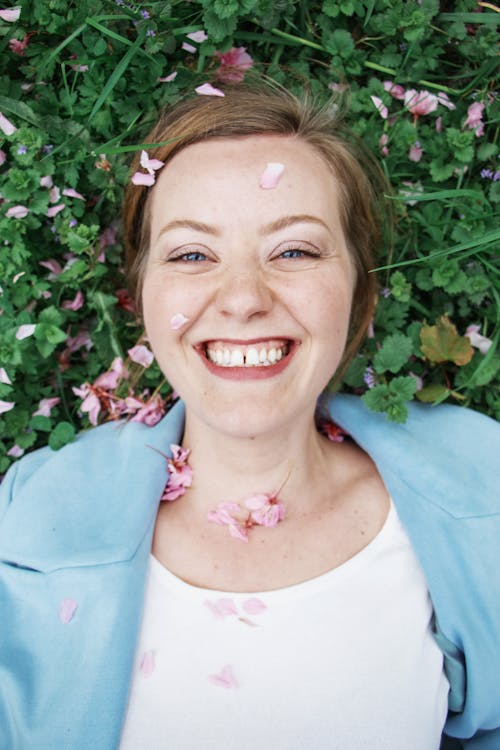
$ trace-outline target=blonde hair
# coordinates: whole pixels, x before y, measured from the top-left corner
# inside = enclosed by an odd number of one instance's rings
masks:
[[[376,297],[376,278],[371,272],[381,236],[381,200],[387,189],[385,178],[373,157],[344,125],[334,105],[318,107],[306,97],[302,101],[278,86],[236,84],[222,87],[226,96],[197,96],[180,102],[163,111],[157,123],[147,137],[146,142],[159,144],[148,151],[148,156],[168,163],[174,155],[192,144],[211,139],[261,135],[293,136],[313,147],[329,166],[338,182],[340,220],[356,272],[356,277],[347,347],[337,374],[343,371],[358,348],[373,316]],[[139,308],[145,262],[149,251],[151,194],[155,188],[129,184],[125,194],[123,213],[127,272],[130,290],[137,300]],[[138,153],[132,165],[133,172],[140,168]]]

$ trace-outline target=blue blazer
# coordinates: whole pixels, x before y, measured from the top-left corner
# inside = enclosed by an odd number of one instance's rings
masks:
[[[45,447],[13,465],[0,488],[0,749],[18,750],[115,750],[119,745],[140,624],[146,572],[159,500],[166,481],[166,460],[153,449],[168,452],[168,445],[182,440],[184,412],[181,402],[154,428],[135,423],[109,423],[84,433],[57,453]],[[425,573],[436,616],[436,639],[442,650],[451,687],[446,733],[466,740],[466,750],[498,750],[500,746],[500,508],[496,469],[500,456],[500,428],[495,421],[474,412],[447,405],[436,408],[412,404],[406,425],[390,424],[384,416],[368,411],[357,397],[338,395],[325,404],[332,416],[373,458],[391,495]],[[73,599],[78,606],[70,622],[63,623],[59,615],[62,600]]]

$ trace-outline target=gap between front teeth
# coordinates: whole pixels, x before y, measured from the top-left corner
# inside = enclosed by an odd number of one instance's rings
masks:
[[[219,366],[228,367],[242,367],[269,366],[274,364],[279,361],[286,355],[288,347],[284,346],[281,347],[262,348],[250,347],[244,352],[240,349],[219,348],[215,349],[207,348],[207,355],[208,359]]]

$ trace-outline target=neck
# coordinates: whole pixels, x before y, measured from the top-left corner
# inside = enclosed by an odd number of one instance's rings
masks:
[[[199,423],[188,414],[183,442],[183,447],[191,449],[189,463],[193,470],[193,485],[188,491],[189,503],[192,510],[206,513],[223,501],[240,501],[250,494],[279,492],[280,497],[286,505],[287,513],[299,513],[314,509],[315,504],[321,501],[319,488],[323,488],[331,471],[331,454],[335,447],[317,432],[313,416],[294,425],[294,429],[279,430],[274,433],[249,437],[236,437],[211,430],[208,426]]]

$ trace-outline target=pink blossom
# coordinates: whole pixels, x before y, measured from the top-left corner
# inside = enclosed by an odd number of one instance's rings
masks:
[[[455,104],[452,103],[446,93],[442,92],[438,92],[437,97],[439,104],[443,105],[444,106],[450,110],[455,110],[456,108]]]
[[[10,448],[7,452],[7,455],[12,457],[15,458],[20,458],[25,452],[25,450],[16,444]]]
[[[345,437],[348,433],[335,423],[328,419],[320,420],[319,428],[320,432],[332,442],[344,442]]]
[[[72,188],[65,188],[62,192],[64,196],[70,197],[84,201],[85,201],[85,199],[83,195],[82,195]]]
[[[153,426],[159,422],[163,416],[165,410],[163,401],[160,395],[158,393],[155,397],[145,404],[140,407],[131,421],[145,424],[149,426]]]
[[[173,456],[167,458],[167,465],[169,477],[162,496],[161,500],[168,501],[172,501],[181,497],[192,484],[193,472],[187,461],[190,451],[189,449],[184,449],[180,446],[173,444],[169,446]]]
[[[46,213],[47,217],[52,218],[53,218],[65,208],[65,204],[58,204],[58,205],[50,207],[48,209]]]
[[[12,383],[4,367],[0,367],[0,383],[11,385]]]
[[[49,192],[49,199],[50,203],[57,203],[60,199],[60,194],[61,196],[60,189],[56,186],[52,186]]]
[[[208,678],[211,683],[217,686],[229,689],[236,688],[238,687],[238,683],[235,677],[230,665],[225,665],[219,674],[211,674]]]
[[[484,124],[482,119],[485,106],[484,102],[474,102],[468,107],[467,114],[467,118],[463,126],[475,130],[476,137],[484,136]]]
[[[30,35],[26,34],[21,41],[15,38],[11,38],[9,41],[9,47],[12,52],[21,56],[24,54],[24,51],[28,45],[29,41],[29,36]]]
[[[5,152],[1,149],[0,150],[0,166],[4,164],[6,160],[6,156]]]
[[[245,506],[251,511],[251,518],[256,524],[271,528],[277,526],[278,523],[284,519],[285,515],[285,505],[280,501],[278,501],[277,494],[258,493],[249,496],[243,501]]]
[[[198,31],[191,32],[186,35],[188,38],[197,43],[202,43],[207,40],[208,37],[204,30],[196,30]]]
[[[60,619],[63,624],[68,624],[72,619],[77,609],[78,605],[76,601],[72,599],[68,598],[62,601],[60,605],[59,611],[59,615]]]
[[[395,98],[400,100],[404,99],[405,95],[405,90],[401,85],[393,83],[392,81],[384,81],[383,85],[385,90],[389,93]]]
[[[152,363],[154,359],[154,355],[146,346],[142,345],[137,345],[127,351],[131,360],[136,363],[139,364],[145,368],[149,367]]]
[[[244,521],[240,520],[232,514],[235,513],[241,517],[242,513],[242,509],[238,503],[230,502],[220,502],[217,506],[216,510],[208,512],[207,517],[207,521],[221,525],[226,525],[231,536],[244,542],[248,542],[248,530],[253,526],[253,522],[249,515]]]
[[[50,417],[52,409],[60,403],[61,399],[58,397],[53,397],[51,398],[45,398],[41,399],[38,405],[38,409],[34,412],[32,416],[39,416]]]
[[[140,669],[145,678],[150,677],[153,672],[155,668],[155,653],[152,649],[144,653],[142,657],[140,665]]]
[[[219,619],[223,619],[227,616],[237,615],[237,609],[233,600],[229,598],[220,598],[214,601],[206,600],[204,603],[210,610],[215,617]]]
[[[492,340],[484,336],[479,333],[480,329],[480,325],[469,325],[466,330],[465,336],[468,337],[470,342],[473,347],[478,349],[482,355],[487,353],[492,345]]]
[[[387,146],[388,140],[389,142],[389,138],[388,134],[384,133],[380,136],[379,141],[379,147],[381,152],[383,156],[387,156],[389,154],[389,150]]]
[[[220,60],[220,66],[216,72],[217,78],[221,81],[227,83],[238,83],[243,81],[246,71],[253,66],[253,59],[247,52],[245,47],[234,47],[224,53],[216,51],[215,56]]]
[[[117,387],[118,383],[122,378],[126,378],[128,374],[124,365],[121,357],[116,357],[113,361],[108,371],[98,376],[94,382],[94,386],[97,387],[109,390],[113,390]]]
[[[159,77],[157,80],[158,82],[167,83],[174,81],[178,74],[177,71],[175,71],[164,77]]]
[[[83,306],[84,302],[84,296],[82,292],[78,290],[73,300],[67,300],[62,302],[61,307],[63,309],[75,311],[79,310]]]
[[[135,185],[140,185],[149,187],[155,184],[155,176],[154,174],[139,172],[135,172],[130,181]]]
[[[246,613],[254,615],[260,614],[267,610],[267,606],[258,598],[253,597],[248,599],[243,602],[242,607]]]
[[[6,117],[0,112],[0,130],[7,136],[12,135],[17,129],[10,120]]]
[[[38,264],[48,269],[51,273],[48,278],[52,280],[62,273],[62,269],[60,263],[54,259],[50,259],[46,261],[40,261]]]
[[[438,100],[436,96],[428,91],[424,90],[418,92],[414,89],[410,89],[405,92],[404,99],[405,105],[410,112],[416,116],[426,115],[436,110],[438,105]]]
[[[274,189],[278,185],[285,168],[282,163],[272,162],[267,163],[264,171],[260,177],[259,186],[264,189]]]
[[[15,404],[15,402],[9,402],[1,400],[0,401],[0,414],[7,412],[14,408]]]
[[[21,219],[26,217],[29,212],[28,207],[21,205],[16,205],[9,208],[6,213],[6,218],[14,218]]]
[[[84,346],[88,350],[92,349],[93,344],[88,330],[82,327],[75,337],[68,337],[66,341],[67,350],[71,353],[77,351]]]
[[[186,42],[181,43],[181,49],[188,52],[192,54],[194,54],[197,52],[197,48],[193,45],[190,44]]]
[[[388,119],[388,108],[380,98],[372,95],[370,98],[377,109],[380,115],[384,119]]]
[[[182,313],[177,313],[172,316],[170,323],[170,328],[173,330],[178,330],[188,322],[189,322],[189,318]]]
[[[36,324],[22,324],[17,330],[15,337],[18,340],[22,340],[31,336],[32,336],[36,328]]]
[[[419,162],[421,159],[423,154],[423,150],[420,145],[419,141],[416,141],[411,147],[409,151],[408,156],[409,160],[413,162]]]
[[[19,6],[6,9],[0,9],[0,17],[3,21],[10,22],[10,23],[15,22],[19,19],[21,11],[21,7]]]
[[[93,391],[88,383],[84,383],[80,388],[73,387],[72,390],[75,395],[83,399],[80,409],[83,413],[88,413],[91,424],[95,426],[97,425],[98,415],[101,409],[101,405],[98,396]]]
[[[53,187],[53,180],[51,175],[46,175],[42,177],[41,177],[39,183],[41,187],[44,187],[49,189]],[[57,198],[55,202],[57,202],[58,198]]]
[[[199,95],[216,96],[220,97],[224,97],[225,95],[221,90],[214,87],[208,82],[207,82],[195,88],[195,92]]]
[[[132,183],[136,185],[152,186],[155,182],[155,172],[164,167],[164,162],[156,159],[150,159],[148,156],[147,151],[141,150],[140,165],[145,169],[147,174],[136,172],[131,179]]]

